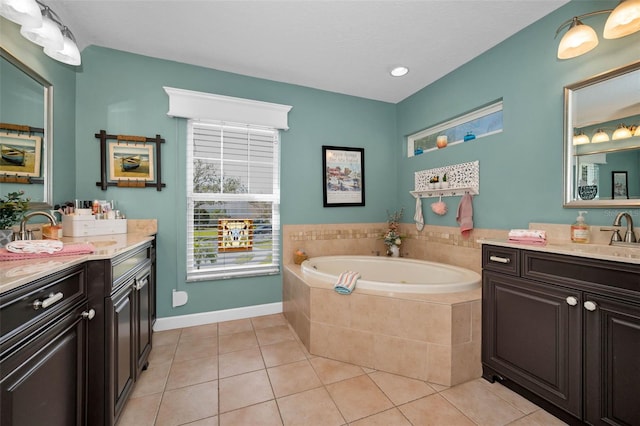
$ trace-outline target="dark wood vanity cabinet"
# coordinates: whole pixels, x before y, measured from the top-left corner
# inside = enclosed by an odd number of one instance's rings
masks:
[[[86,425],[87,404],[88,322],[93,316],[93,311],[88,310],[85,267],[79,265],[56,273],[0,295],[0,327],[2,331],[0,339],[0,425],[5,426],[44,425]]]
[[[88,269],[90,300],[96,306],[96,317],[90,327],[89,348],[91,355],[89,367],[89,408],[88,417],[90,425],[113,425],[117,421],[139,375],[146,368],[152,345],[152,328],[155,317],[155,258],[154,241],[109,260],[93,261],[89,262]]]
[[[598,425],[640,425],[640,372],[640,265],[591,259],[516,248],[483,245],[483,344],[482,351],[483,377],[491,381],[498,380],[569,423],[583,423]]]

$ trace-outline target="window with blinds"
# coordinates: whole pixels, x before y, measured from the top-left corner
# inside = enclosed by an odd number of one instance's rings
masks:
[[[277,130],[247,126],[220,124],[189,120],[188,128],[187,181],[188,217],[187,226],[187,281],[220,279],[244,276],[265,275],[279,273],[279,234],[280,226],[279,211],[280,195],[279,172],[279,134]]]

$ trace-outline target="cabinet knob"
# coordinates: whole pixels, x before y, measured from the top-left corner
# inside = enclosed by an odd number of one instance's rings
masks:
[[[566,299],[566,303],[571,306],[575,306],[578,304],[578,300],[576,297],[572,296],[568,296]]]
[[[81,317],[90,320],[94,318],[95,316],[95,310],[93,309],[88,310],[90,311],[86,311],[82,312]]]
[[[587,301],[583,303],[584,307],[584,308],[589,311],[594,311],[597,309],[597,305],[595,302],[591,301]]]

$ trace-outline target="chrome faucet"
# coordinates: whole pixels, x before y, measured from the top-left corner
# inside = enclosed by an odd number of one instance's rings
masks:
[[[25,214],[20,223],[20,228],[19,232],[15,237],[16,240],[31,240],[31,231],[27,231],[26,226],[29,219],[35,216],[43,216],[48,219],[52,226],[56,226],[57,224],[56,220],[54,216],[47,212],[41,211],[36,211]]]
[[[621,220],[623,217],[626,219],[627,229],[623,241],[629,243],[636,243],[636,238],[634,230],[632,217],[629,213],[625,212],[620,212],[616,217],[614,221],[613,226],[621,226]]]

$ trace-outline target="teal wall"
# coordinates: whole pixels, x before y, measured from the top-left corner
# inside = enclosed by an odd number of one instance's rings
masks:
[[[640,58],[640,33],[618,40],[601,40],[599,47],[584,56],[566,61],[556,60],[557,40],[552,39],[558,25],[571,16],[611,7],[612,2],[575,1],[539,21],[397,105],[357,98],[293,85],[259,79],[92,46],[82,52],[83,65],[75,70],[51,60],[17,34],[12,24],[2,20],[2,43],[55,84],[55,202],[71,199],[114,199],[129,218],[157,218],[159,222],[158,247],[158,316],[165,317],[281,301],[281,276],[236,279],[213,282],[185,283],[185,151],[186,125],[184,120],[167,117],[168,99],[162,87],[167,86],[290,105],[289,130],[282,133],[282,224],[295,224],[384,222],[387,210],[407,209],[406,222],[411,220],[414,199],[409,195],[415,171],[476,160],[480,160],[480,195],[474,198],[475,227],[506,229],[526,226],[530,222],[571,223],[577,211],[562,208],[562,112],[563,86]],[[99,179],[99,144],[94,134],[103,128],[111,134],[160,135],[167,141],[162,147],[162,174],[167,187],[160,192],[153,189],[111,188],[102,192],[95,184]],[[504,133],[407,159],[405,136],[499,98],[504,98]],[[365,148],[366,207],[322,208],[321,151],[322,144]],[[459,198],[447,198],[450,214],[440,218],[424,208],[427,224],[455,226],[455,212]],[[611,224],[615,210],[591,209],[587,219],[593,224]],[[173,309],[171,305],[171,289],[188,290],[189,304]],[[588,21],[601,34],[605,16],[595,16]],[[631,211],[638,218],[639,209]]]
[[[410,210],[414,201],[407,191],[414,186],[414,171],[478,160],[480,165],[480,195],[473,198],[474,226],[481,228],[511,229],[527,227],[530,222],[572,223],[577,215],[577,210],[563,208],[562,168],[563,124],[563,87],[567,85],[640,59],[640,32],[615,41],[600,38],[600,45],[587,54],[566,61],[555,58],[560,36],[554,41],[555,31],[562,22],[576,15],[613,7],[616,3],[608,1],[573,1],[412,96],[397,105],[397,150],[404,150],[398,162],[399,204]],[[409,158],[406,154],[406,136],[499,98],[504,100],[504,129],[502,133]],[[425,222],[433,225],[456,226],[455,213],[460,197],[446,198],[450,213],[439,217],[424,207]],[[610,225],[619,209],[588,209],[587,221],[594,225]],[[607,14],[584,19],[601,35]],[[640,224],[640,210],[633,208],[633,215]]]
[[[242,278],[212,282],[185,283],[185,225],[186,196],[185,192],[186,120],[167,117],[168,97],[162,87],[167,86],[290,105],[289,122],[290,130],[281,133],[281,219],[283,224],[310,223],[379,222],[386,219],[386,210],[396,206],[395,191],[396,162],[388,160],[397,155],[393,142],[395,125],[395,105],[263,80],[92,46],[82,51],[83,65],[77,75],[76,152],[78,158],[76,190],[77,199],[115,199],[118,207],[130,218],[158,218],[158,310],[161,317],[281,301],[281,276]],[[99,177],[99,144],[94,134],[102,129],[109,133],[151,136],[159,134],[167,141],[162,146],[162,175],[167,187],[160,192],[150,189],[109,188],[103,192],[95,184]],[[322,144],[365,148],[366,207],[357,208],[322,208],[322,185],[321,148]],[[170,306],[172,288],[189,291],[188,305],[174,309]]]

